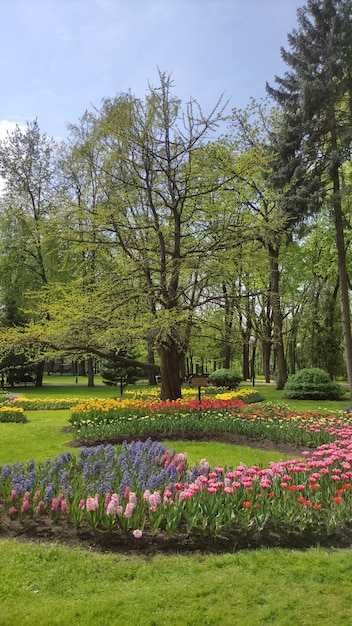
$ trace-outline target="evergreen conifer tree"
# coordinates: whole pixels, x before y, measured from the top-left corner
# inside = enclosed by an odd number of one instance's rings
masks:
[[[344,227],[344,192],[341,183],[344,166],[349,159],[352,141],[352,0],[308,0],[307,5],[297,10],[298,26],[288,36],[289,49],[281,49],[282,57],[288,68],[283,77],[275,77],[277,88],[267,86],[268,92],[283,108],[283,126],[276,146],[279,158],[275,181],[287,190],[284,208],[294,221],[302,220],[314,210],[318,210],[320,201],[324,198],[329,204],[335,229],[338,260],[338,270],[347,372],[350,387],[352,391],[352,341],[349,296],[349,283],[346,264],[346,251]]]

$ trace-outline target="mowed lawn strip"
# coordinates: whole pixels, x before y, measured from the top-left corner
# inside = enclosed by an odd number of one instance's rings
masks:
[[[171,555],[148,557],[104,555],[52,545],[28,545],[12,541],[0,541],[0,594],[1,606],[0,625],[5,626],[32,626],[36,624],[63,626],[70,624],[77,626],[100,626],[124,624],[134,626],[155,626],[185,624],[192,626],[211,624],[215,626],[257,626],[270,623],[280,626],[327,625],[343,625],[352,623],[352,588],[348,583],[350,568],[350,551],[326,551],[313,549],[303,552],[275,549],[220,555]]]

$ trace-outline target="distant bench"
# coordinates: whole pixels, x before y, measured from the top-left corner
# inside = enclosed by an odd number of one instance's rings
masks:
[[[35,385],[35,380],[32,376],[28,374],[25,374],[21,376],[11,376],[11,375],[7,377],[7,384],[11,386],[11,387],[15,387],[16,385],[20,386]]]

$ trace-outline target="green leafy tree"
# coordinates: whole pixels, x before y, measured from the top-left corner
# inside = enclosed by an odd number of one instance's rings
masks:
[[[0,143],[0,173],[4,182],[4,192],[1,198],[0,207],[1,236],[0,241],[1,254],[0,267],[0,280],[2,303],[7,311],[3,316],[3,324],[13,325],[15,315],[22,324],[25,318],[23,311],[28,303],[26,291],[40,289],[43,285],[47,285],[53,276],[58,274],[59,260],[58,238],[53,230],[51,218],[55,213],[56,181],[56,147],[53,141],[40,133],[38,122],[28,123],[24,132],[18,126],[13,133]],[[40,361],[37,366],[36,385],[41,387],[44,363]]]
[[[99,216],[102,227],[130,267],[130,280],[138,283],[150,316],[147,332],[141,329],[154,343],[159,359],[161,375],[161,395],[163,399],[180,397],[183,365],[195,311],[200,304],[204,287],[207,281],[206,268],[211,251],[220,244],[218,228],[220,218],[216,214],[213,195],[225,184],[230,176],[222,170],[218,146],[208,143],[210,134],[223,119],[223,110],[218,104],[209,115],[205,115],[195,101],[190,101],[184,110],[179,100],[172,94],[172,80],[161,72],[159,87],[150,87],[144,103],[129,94],[105,101],[98,120],[105,142],[109,147],[104,165],[106,199]]]

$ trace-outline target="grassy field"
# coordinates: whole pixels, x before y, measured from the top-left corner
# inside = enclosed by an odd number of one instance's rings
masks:
[[[273,624],[280,626],[307,626],[311,624],[345,626],[352,623],[352,589],[349,584],[351,556],[350,550],[326,550],[318,547],[304,551],[285,550],[276,548],[217,555],[197,553],[190,555],[173,554],[149,556],[102,554],[45,543],[38,545],[2,538],[0,524],[0,565],[2,574],[0,578],[0,626],[67,625],[103,626],[124,624],[134,626],[174,624],[225,626],[229,625],[254,626]],[[58,455],[65,450],[73,435],[61,430],[67,425],[68,411],[29,411],[27,424],[0,424],[0,465],[33,459],[40,460]],[[170,447],[188,453],[191,464],[205,457],[211,464],[234,465],[242,461],[250,465],[285,458],[283,454],[263,452],[216,443],[183,442],[170,442]],[[24,392],[29,396],[115,397],[118,390],[98,384],[92,391],[83,384],[64,385],[52,380],[40,390],[27,388]],[[284,401],[297,410],[324,408],[339,409],[349,405],[349,398],[335,403],[307,403]],[[282,395],[271,386],[255,385],[267,401],[282,402]]]

